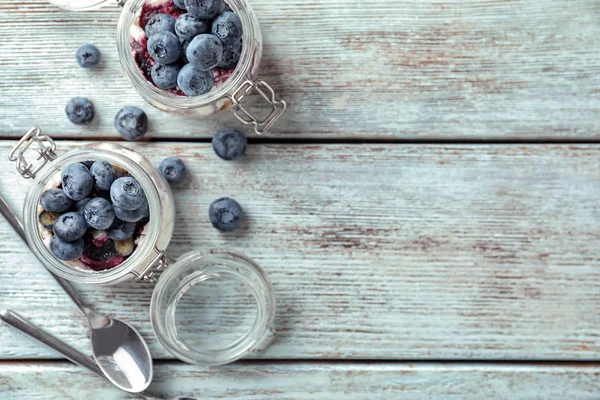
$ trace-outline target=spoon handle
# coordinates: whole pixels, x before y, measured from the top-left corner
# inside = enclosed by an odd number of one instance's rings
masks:
[[[16,232],[29,248],[29,243],[27,242],[24,228],[22,223],[15,213],[8,204],[4,198],[0,194],[0,212],[6,219]],[[75,304],[87,317],[90,310],[83,304],[73,286],[65,280],[51,273],[52,276],[68,295]]]

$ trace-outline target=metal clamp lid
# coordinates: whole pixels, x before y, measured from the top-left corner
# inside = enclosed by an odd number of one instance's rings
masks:
[[[287,108],[286,102],[282,100],[276,100],[274,90],[265,82],[261,80],[255,81],[247,80],[235,91],[231,97],[233,104],[233,113],[239,121],[245,124],[253,124],[256,135],[259,135],[267,131],[277,120]],[[267,116],[261,119],[256,116],[243,105],[245,98],[249,95],[253,94],[254,92],[258,93],[270,106],[271,110]]]
[[[13,148],[9,154],[9,160],[13,162],[17,162],[17,172],[26,179],[34,179],[39,171],[49,162],[54,161],[57,157],[55,153],[56,145],[54,141],[48,136],[42,135],[41,129],[36,127],[27,132]],[[36,151],[38,155],[37,159],[38,163],[29,163],[24,156],[26,151],[34,144],[38,144]]]

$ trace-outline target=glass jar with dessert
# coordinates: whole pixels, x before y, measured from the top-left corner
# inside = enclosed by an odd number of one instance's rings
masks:
[[[28,243],[33,252],[49,271],[72,282],[93,285],[113,285],[128,280],[156,283],[151,300],[150,318],[157,337],[167,350],[186,362],[208,365],[220,365],[229,363],[266,347],[274,336],[275,293],[268,276],[255,262],[242,255],[222,250],[196,251],[185,254],[174,262],[164,255],[174,230],[175,206],[169,186],[150,162],[139,153],[121,145],[106,143],[92,143],[74,149],[57,158],[55,141],[34,127],[11,150],[9,159],[17,164],[17,170],[23,177],[35,181],[26,196],[23,208],[23,223]]]
[[[117,31],[117,48],[122,67],[135,89],[147,102],[164,111],[190,117],[205,117],[219,111],[231,108],[236,118],[244,124],[253,125],[256,134],[261,134],[270,129],[287,108],[285,101],[278,99],[272,87],[265,82],[257,79],[263,50],[263,38],[257,17],[245,0],[90,0],[86,1],[68,0],[49,0],[54,4],[73,10],[84,10],[96,8],[110,3],[122,5],[123,9],[120,15]],[[264,110],[256,112],[248,106],[249,96],[257,97],[266,106]]]

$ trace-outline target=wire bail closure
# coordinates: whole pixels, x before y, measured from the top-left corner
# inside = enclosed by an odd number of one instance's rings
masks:
[[[21,176],[27,179],[34,179],[39,171],[49,162],[54,161],[57,157],[55,153],[56,145],[54,141],[48,136],[43,135],[40,128],[35,127],[28,131],[21,139],[11,150],[8,157],[11,162],[17,162],[17,170]],[[24,156],[26,152],[33,144],[37,144],[38,148],[36,150],[38,156],[35,163],[29,163]]]
[[[267,83],[261,80],[256,81],[246,80],[233,94],[231,98],[233,105],[233,112],[236,118],[244,124],[253,124],[256,135],[261,135],[272,127],[272,126],[287,108],[286,102],[282,100],[276,100],[275,92]],[[271,111],[266,117],[261,120],[251,113],[248,109],[244,107],[243,103],[246,97],[254,93],[258,93],[271,107]]]

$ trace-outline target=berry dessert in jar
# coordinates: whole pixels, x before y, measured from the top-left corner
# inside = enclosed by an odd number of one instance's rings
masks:
[[[149,103],[162,110],[192,117],[203,117],[233,106],[234,115],[243,123],[254,125],[255,132],[259,134],[269,129],[285,110],[286,102],[277,99],[273,89],[265,82],[256,80],[262,55],[262,36],[257,19],[245,0],[130,0],[125,3],[118,27],[118,48],[120,61],[133,86]],[[261,117],[255,116],[245,105],[248,95],[260,95],[251,101],[265,103],[270,112]]]

